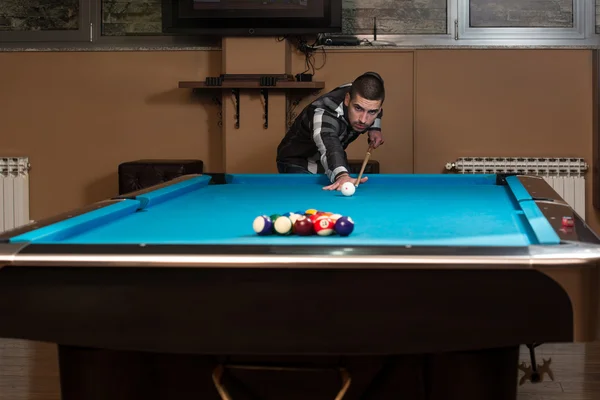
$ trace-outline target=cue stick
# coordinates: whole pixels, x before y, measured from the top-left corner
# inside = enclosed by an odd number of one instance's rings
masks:
[[[355,187],[358,187],[363,174],[366,167],[368,161],[371,155],[371,152],[373,149],[372,145],[370,145],[365,156],[358,178],[356,182]]]

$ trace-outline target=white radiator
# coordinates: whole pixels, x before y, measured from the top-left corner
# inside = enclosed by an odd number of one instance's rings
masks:
[[[545,158],[523,157],[464,157],[446,164],[446,170],[454,170],[460,173],[515,173],[540,176],[570,205],[581,218],[585,219],[586,201],[585,174],[589,167],[582,158]]]
[[[542,176],[553,188],[575,211],[581,218],[585,220],[585,201],[586,203],[585,195],[586,191],[585,188],[585,178],[582,176]]]
[[[0,157],[0,233],[15,228],[17,228],[30,222],[29,217],[29,161],[27,157],[18,157],[14,158],[8,157]]]

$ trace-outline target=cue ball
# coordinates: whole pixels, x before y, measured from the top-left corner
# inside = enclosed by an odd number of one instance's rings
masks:
[[[354,184],[350,182],[346,182],[342,185],[341,190],[342,194],[345,196],[352,196],[355,192],[356,188]]]

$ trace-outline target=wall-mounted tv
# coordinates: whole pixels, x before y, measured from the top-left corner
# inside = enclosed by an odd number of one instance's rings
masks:
[[[162,0],[162,24],[164,33],[195,35],[226,36],[273,36],[300,35],[342,32],[342,0]]]

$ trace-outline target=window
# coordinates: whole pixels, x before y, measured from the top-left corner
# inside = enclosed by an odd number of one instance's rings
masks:
[[[162,35],[162,21],[161,2],[156,0],[99,0],[101,17],[101,32],[102,36]]]
[[[463,39],[585,39],[590,19],[585,16],[594,14],[593,10],[586,11],[586,6],[591,2],[582,0],[458,0],[458,38]]]
[[[373,35],[376,24],[378,35],[443,35],[448,33],[448,0],[411,0],[405,1],[383,0],[344,0],[343,5],[343,26],[344,34],[353,35]]]
[[[0,0],[0,41],[16,42],[31,41],[76,41],[89,40],[90,34],[90,0]]]
[[[168,46],[180,44],[191,45],[218,46],[221,41],[217,38],[166,34],[162,32],[162,5],[160,0],[87,0],[93,3],[92,18],[94,22],[93,41],[98,44],[119,44],[125,46],[136,43],[140,44]]]
[[[428,44],[432,45],[489,44],[502,43],[508,45],[523,43],[566,44],[594,43],[600,33],[600,0],[343,0],[343,34],[356,36],[367,41],[374,40],[375,31],[380,41],[390,41],[406,45]],[[125,45],[136,43],[146,45],[159,44],[163,45],[184,44],[218,46],[218,38],[163,34],[162,29],[162,0],[0,0],[0,42],[26,42],[74,43],[91,47],[107,43]]]

